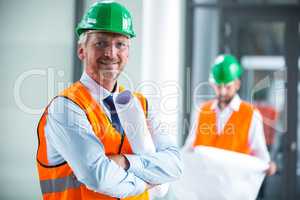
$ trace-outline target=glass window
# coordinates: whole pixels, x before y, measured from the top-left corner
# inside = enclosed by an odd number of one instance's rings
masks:
[[[278,172],[273,176],[267,178],[261,192],[267,200],[279,200],[282,190],[280,189],[283,185],[282,179],[283,169],[283,147],[282,138],[286,132],[287,126],[286,91],[287,93],[286,84],[286,70],[284,58],[283,56],[245,56],[241,58],[241,63],[245,69],[243,85],[246,85],[247,93],[246,98],[254,105],[255,105],[260,112],[263,118],[264,128],[264,132],[267,145],[272,160],[275,161],[278,167]]]
[[[239,45],[240,51],[242,55],[282,55],[284,51],[284,32],[285,28],[284,23],[278,22],[266,23],[268,22],[251,22],[249,23],[241,23],[238,30],[239,38]]]
[[[278,4],[276,5],[289,4],[297,4],[299,3],[298,0],[238,0],[237,2],[241,4],[269,4],[274,5]]]

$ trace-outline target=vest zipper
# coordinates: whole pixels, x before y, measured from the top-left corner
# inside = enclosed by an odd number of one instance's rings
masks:
[[[125,134],[123,134],[125,133],[121,134],[121,141],[118,153],[119,155],[121,152],[124,141]],[[122,200],[119,198],[117,198],[117,200]]]
[[[125,134],[123,133],[121,136],[121,144],[120,145],[118,154],[122,153],[121,152],[124,141]],[[117,200],[122,200],[119,198],[117,198]]]

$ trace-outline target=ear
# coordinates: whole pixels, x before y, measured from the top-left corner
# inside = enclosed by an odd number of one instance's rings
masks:
[[[77,52],[77,54],[80,60],[83,61],[85,57],[85,53],[83,52],[85,52],[83,47],[81,46],[83,45],[78,45]]]

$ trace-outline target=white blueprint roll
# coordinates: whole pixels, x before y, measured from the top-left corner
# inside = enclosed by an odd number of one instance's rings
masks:
[[[130,91],[124,91],[115,97],[115,106],[122,126],[125,132],[132,149],[135,154],[144,154],[153,153],[156,151],[150,133],[148,129],[144,112],[138,99],[131,94]]]
[[[175,193],[176,199],[181,200],[189,199],[190,200],[255,200],[262,182],[265,176],[265,171],[268,167],[269,164],[253,156],[212,147],[200,146],[196,147],[194,152],[182,152],[182,156],[185,168],[183,174],[179,180],[171,184],[172,189],[177,192]]]
[[[114,97],[116,110],[118,114],[121,124],[125,132],[132,149],[135,154],[147,154],[156,152],[155,146],[152,140],[146,121],[145,115],[141,105],[138,99],[132,95],[130,91],[125,91]],[[151,198],[158,197],[162,197],[166,195],[168,191],[169,185],[168,183],[160,185],[150,189],[150,194]]]

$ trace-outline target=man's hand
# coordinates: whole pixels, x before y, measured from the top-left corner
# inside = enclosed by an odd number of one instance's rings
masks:
[[[277,172],[277,167],[275,163],[271,161],[269,164],[269,168],[265,171],[267,176],[273,176],[271,175],[275,174],[276,170]]]
[[[126,170],[128,170],[130,165],[129,162],[125,156],[121,154],[117,155],[110,155],[107,157],[115,162],[121,167]]]

